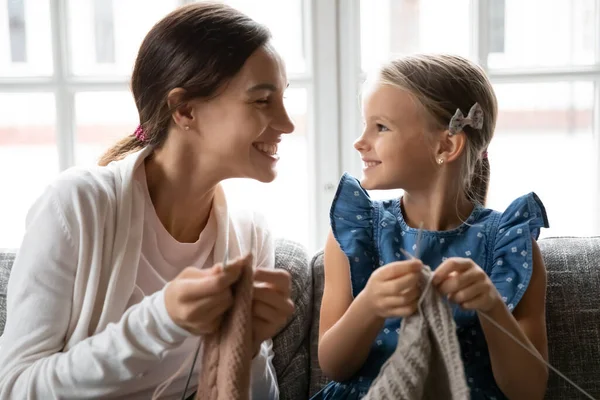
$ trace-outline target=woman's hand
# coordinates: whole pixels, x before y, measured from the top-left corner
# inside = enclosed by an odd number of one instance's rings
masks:
[[[269,269],[257,268],[254,273],[254,282],[252,312],[253,346],[254,356],[258,353],[262,342],[273,337],[283,328],[294,311],[294,305],[290,297],[291,293],[291,276],[287,271],[280,269]]]
[[[371,275],[363,292],[366,299],[374,313],[380,318],[405,317],[412,315],[417,309],[421,290],[419,286],[423,265],[420,260],[415,259],[411,260],[395,262],[388,264],[376,269]]]
[[[440,265],[434,272],[433,283],[439,290],[442,294],[447,295],[449,300],[460,305],[464,309],[488,312],[502,302],[500,295],[488,276],[473,260],[466,258],[449,258]]]
[[[168,314],[177,325],[193,334],[199,335],[210,334],[219,328],[224,315],[233,304],[231,285],[239,279],[242,268],[251,261],[251,256],[235,259],[224,269],[220,263],[208,269],[200,269],[193,267],[189,267],[183,270],[173,281],[169,282],[165,289],[165,303]]]

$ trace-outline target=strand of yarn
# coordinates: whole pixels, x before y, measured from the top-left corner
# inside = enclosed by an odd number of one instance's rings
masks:
[[[483,312],[479,312],[483,317],[498,329],[508,336],[516,343],[545,365],[546,366],[562,378],[573,387],[585,396],[592,400],[596,400],[596,399],[553,366],[548,362],[541,357],[537,351],[534,351],[527,345],[522,342],[510,332],[503,327],[490,317],[490,316]]]
[[[164,392],[172,383],[177,376],[189,365],[192,360],[192,355],[189,355],[184,361],[178,370],[167,379],[157,386],[157,387],[153,393],[151,400],[158,400]],[[199,352],[195,352],[197,353],[193,355],[194,361],[198,353]],[[199,350],[201,343],[199,338],[198,349]]]
[[[187,377],[186,382],[184,389],[182,393],[181,400],[186,400],[187,390],[192,377],[195,364],[200,350],[200,346],[201,342],[199,340],[199,343],[196,349],[192,363],[192,367],[191,367]]]

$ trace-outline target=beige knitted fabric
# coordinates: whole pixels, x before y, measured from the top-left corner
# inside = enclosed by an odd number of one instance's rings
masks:
[[[252,328],[251,321],[252,309],[253,269],[251,263],[242,271],[240,278],[233,287],[234,304],[230,312],[223,322],[219,331],[205,338],[203,345],[202,360],[202,371],[199,375],[199,382],[196,400],[249,400],[250,377],[252,354]]]
[[[383,366],[364,399],[373,400],[401,399],[405,400],[438,399],[458,400],[469,399],[469,390],[466,382],[455,325],[450,307],[432,286],[430,268],[424,267],[422,280],[423,290],[417,314],[404,318],[401,325],[398,343],[396,350]]]

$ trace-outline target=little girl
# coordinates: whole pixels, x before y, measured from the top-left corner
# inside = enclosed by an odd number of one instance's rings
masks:
[[[325,247],[325,285],[320,318],[319,361],[323,372],[334,380],[316,395],[313,399],[358,399],[365,395],[384,362],[396,349],[401,318],[415,313],[420,292],[417,285],[423,263],[434,269],[433,285],[452,302],[463,361],[472,399],[541,399],[545,392],[548,372],[545,366],[480,315],[484,312],[547,360],[545,316],[546,271],[536,242],[541,227],[549,227],[544,206],[534,193],[517,198],[503,214],[484,207],[489,179],[488,147],[495,128],[497,105],[492,86],[480,68],[464,58],[444,55],[420,55],[395,60],[382,68],[376,78],[367,85],[363,102],[364,132],[354,145],[365,163],[361,182],[346,174],[342,178],[331,209],[331,231]],[[399,188],[405,192],[401,199],[373,202],[365,190]],[[407,260],[401,249],[408,250],[422,260]],[[423,229],[419,244],[416,239],[421,225]]]

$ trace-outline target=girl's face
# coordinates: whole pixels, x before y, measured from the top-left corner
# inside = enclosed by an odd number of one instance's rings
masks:
[[[221,179],[244,177],[255,179],[262,182],[270,182],[276,178],[277,150],[282,135],[293,132],[294,126],[284,106],[284,92],[288,84],[284,65],[277,53],[268,46],[264,46],[250,56],[239,73],[220,91],[219,95],[209,100],[198,99],[191,102],[193,117],[193,131],[199,132],[198,153],[200,157],[210,158],[214,165],[219,165]]]
[[[363,173],[361,184],[367,190],[392,189],[419,190],[430,186],[438,168],[435,162],[435,154],[422,110],[417,100],[406,91],[393,86],[376,83],[368,87],[363,98],[363,110],[364,130],[353,146],[360,152],[363,163]]]

